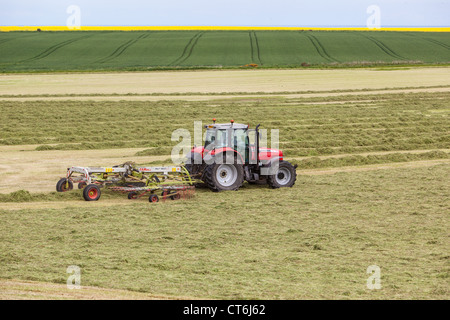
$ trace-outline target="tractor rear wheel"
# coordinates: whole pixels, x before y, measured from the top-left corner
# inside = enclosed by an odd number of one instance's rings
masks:
[[[86,201],[96,201],[100,198],[101,194],[100,188],[97,185],[93,184],[88,184],[83,190],[83,196]]]
[[[243,166],[238,164],[211,164],[206,167],[204,174],[204,180],[207,185],[211,190],[216,192],[220,191],[231,190],[238,190],[242,186],[244,179],[244,173]]]
[[[69,191],[73,189],[73,185],[72,181],[71,181],[66,178],[62,178],[57,182],[56,187],[57,192],[64,192]]]
[[[297,175],[295,167],[290,163],[286,161],[281,161],[276,169],[274,175],[268,176],[267,181],[268,185],[272,188],[291,187],[295,184]]]

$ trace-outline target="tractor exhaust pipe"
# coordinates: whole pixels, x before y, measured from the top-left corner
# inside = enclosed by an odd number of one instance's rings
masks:
[[[260,124],[258,124],[255,129],[256,133],[256,153],[257,165],[259,169],[259,157],[260,135],[259,130]]]

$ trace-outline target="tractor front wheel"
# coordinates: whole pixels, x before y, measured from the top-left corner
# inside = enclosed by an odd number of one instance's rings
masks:
[[[242,186],[244,179],[244,170],[242,165],[236,164],[211,164],[206,167],[204,174],[204,180],[210,189],[216,192],[220,191],[231,190],[238,190]]]
[[[280,161],[275,171],[275,173],[267,178],[267,182],[271,188],[291,187],[295,184],[297,176],[296,170],[294,166],[290,163],[286,161]]]

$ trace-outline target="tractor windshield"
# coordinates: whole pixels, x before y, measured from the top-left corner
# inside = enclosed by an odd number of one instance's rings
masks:
[[[229,144],[227,143],[228,139],[228,131],[230,130],[222,129],[220,130],[207,130],[205,141],[205,149],[211,150],[215,148],[225,147]]]
[[[205,140],[205,149],[210,150],[215,149],[213,148],[229,147],[239,152],[243,158],[246,153],[248,147],[248,143],[247,129],[230,129],[213,129],[207,130]]]
[[[212,130],[210,129],[206,131],[206,135],[204,148],[210,150],[211,150],[214,148],[215,136],[215,130]]]

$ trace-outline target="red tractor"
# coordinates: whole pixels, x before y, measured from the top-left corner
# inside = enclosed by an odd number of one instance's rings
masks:
[[[234,123],[234,121],[224,124],[216,124],[213,118],[213,124],[205,126],[206,130],[205,146],[201,147],[194,147],[187,156],[185,166],[193,177],[200,178],[212,191],[237,190],[242,186],[244,180],[250,183],[267,183],[271,188],[292,187],[296,182],[296,167],[283,159],[283,154],[281,150],[265,148],[260,148],[260,138],[259,125],[254,129],[249,129],[248,125]]]

